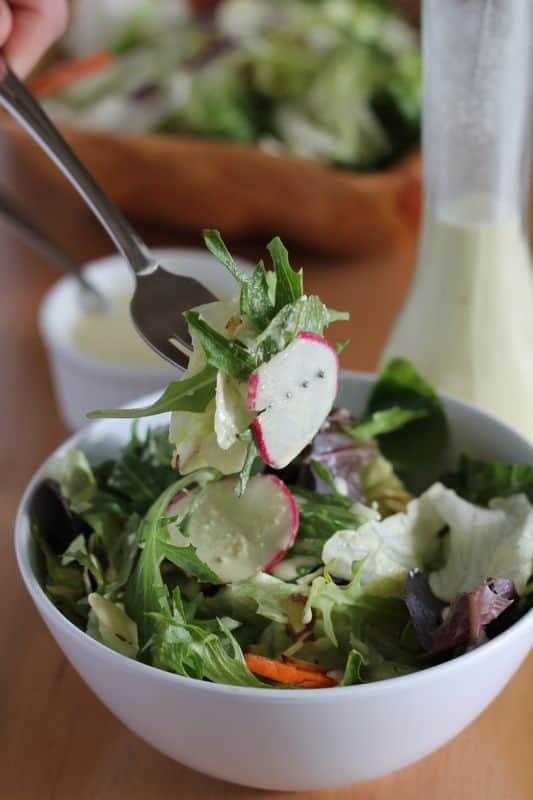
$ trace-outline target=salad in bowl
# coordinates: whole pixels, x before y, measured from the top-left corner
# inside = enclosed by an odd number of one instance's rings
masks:
[[[87,635],[128,658],[188,678],[257,689],[317,689],[373,682],[423,670],[481,646],[510,626],[531,607],[533,594],[533,467],[479,459],[467,453],[449,470],[449,423],[440,397],[408,361],[392,359],[373,385],[364,408],[345,408],[337,399],[340,344],[325,338],[331,325],[344,322],[348,315],[327,308],[318,297],[304,294],[302,273],[294,270],[279,238],[269,244],[272,270],[260,262],[251,276],[241,273],[216,230],[204,232],[207,247],[234,276],[239,292],[233,301],[217,301],[186,313],[193,347],[186,374],[148,407],[93,411],[90,416],[136,419],[170,412],[170,426],[157,424],[140,433],[134,421],[130,440],[116,456],[95,462],[77,447],[63,452],[34,490],[29,504],[33,537],[39,549],[41,583],[53,604]]]

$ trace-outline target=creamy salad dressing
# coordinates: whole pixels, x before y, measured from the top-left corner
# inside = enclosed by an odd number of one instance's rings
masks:
[[[415,277],[407,300],[385,350],[383,360],[398,354],[409,358],[428,380],[440,388],[471,401],[505,420],[533,439],[533,278],[529,245],[521,221],[517,218],[500,221],[479,221],[475,202],[465,202],[445,217],[429,221],[424,225]]]
[[[135,366],[161,368],[161,359],[142,339],[134,330],[129,313],[130,294],[123,292],[109,295],[109,300],[113,310],[109,313],[103,313],[94,309],[80,307],[79,313],[74,322],[69,337],[69,343],[81,352],[101,360]]]

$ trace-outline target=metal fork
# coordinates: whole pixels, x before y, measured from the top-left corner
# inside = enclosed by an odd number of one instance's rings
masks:
[[[40,105],[10,69],[0,53],[0,104],[20,123],[67,177],[100,221],[133,271],[136,278],[136,286],[130,305],[130,314],[137,331],[148,344],[165,359],[181,369],[186,365],[190,351],[188,331],[182,312],[192,307],[214,300],[214,295],[195,279],[166,271],[126,220],[122,213],[106,195],[74,153]],[[172,338],[179,347],[171,343]]]
[[[71,275],[78,283],[82,291],[83,302],[89,307],[105,312],[110,311],[110,304],[97,287],[86,278],[69,256],[39,228],[33,220],[29,218],[5,192],[0,191],[0,218],[6,222],[26,241],[30,244],[48,260],[64,272]]]

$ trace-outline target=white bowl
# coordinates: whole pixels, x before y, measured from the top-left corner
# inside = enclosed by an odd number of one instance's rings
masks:
[[[427,755],[461,731],[495,698],[525,658],[533,643],[533,610],[503,634],[474,651],[426,671],[371,684],[321,690],[261,690],[212,684],[173,675],[122,657],[81,632],[52,605],[39,585],[35,570],[36,557],[29,529],[28,506],[31,493],[50,467],[50,458],[33,478],[23,497],[17,518],[15,538],[18,563],[25,584],[41,616],[71,663],[98,697],[124,724],[161,752],[190,767],[225,780],[266,789],[285,790],[307,790],[346,785],[388,774]],[[502,422],[458,400],[446,396],[444,400],[452,434],[451,457],[455,459],[460,452],[517,463],[533,463],[533,446]],[[129,436],[128,421],[98,421],[66,443],[56,454],[75,444],[84,448],[95,460],[111,453]],[[355,411],[362,409],[373,379],[370,375],[343,373],[339,401]]]
[[[42,302],[39,314],[39,329],[46,348],[58,405],[64,423],[71,430],[77,430],[87,423],[86,413],[92,409],[116,407],[123,405],[147,393],[155,391],[178,377],[179,371],[161,359],[160,365],[148,366],[127,365],[94,357],[76,348],[69,340],[69,334],[80,310],[80,291],[73,277],[63,277],[51,288]],[[198,278],[217,297],[224,299],[234,296],[237,291],[235,281],[208,251],[179,248],[166,248],[153,251],[163,264],[176,273]],[[106,294],[113,291],[133,292],[133,278],[121,255],[114,254],[90,263],[82,269],[89,279]],[[246,272],[252,268],[248,262],[236,260]],[[132,336],[137,336],[132,325]]]

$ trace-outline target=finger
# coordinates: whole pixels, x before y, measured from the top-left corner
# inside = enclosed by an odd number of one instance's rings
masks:
[[[12,17],[10,9],[6,2],[4,0],[0,0],[0,47],[8,40],[12,27]]]
[[[51,44],[64,32],[67,21],[67,7],[66,0],[11,0],[12,29],[4,49],[7,58],[14,71],[20,76],[25,76],[34,66]]]

